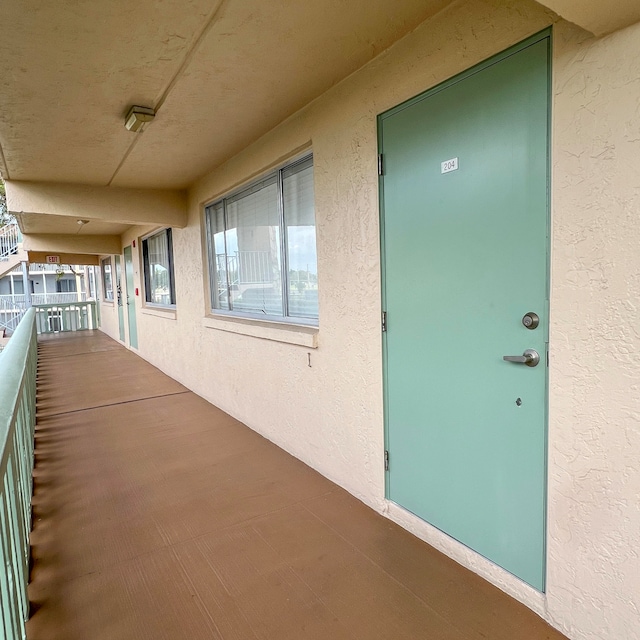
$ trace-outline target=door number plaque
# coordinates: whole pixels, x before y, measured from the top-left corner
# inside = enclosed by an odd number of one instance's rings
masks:
[[[447,161],[441,162],[441,173],[444,174],[453,171],[458,170],[458,156]]]

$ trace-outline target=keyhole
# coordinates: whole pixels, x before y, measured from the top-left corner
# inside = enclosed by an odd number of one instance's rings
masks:
[[[518,397],[515,402],[517,406],[521,406],[522,404],[522,399]]]

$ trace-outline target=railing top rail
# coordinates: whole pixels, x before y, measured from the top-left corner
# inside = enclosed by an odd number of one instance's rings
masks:
[[[79,301],[75,301],[63,302],[58,303],[38,304],[34,304],[33,308],[39,309],[58,308],[62,308],[83,307],[89,305],[94,305],[96,304],[95,300],[87,301]]]
[[[0,235],[7,235],[19,232],[19,227],[17,223],[15,222],[10,222],[8,223],[2,227],[0,227]]]
[[[35,309],[30,309],[25,314],[8,343],[0,354],[0,378],[3,382],[0,386],[0,457],[1,463],[0,468],[4,467],[5,458],[8,454],[6,450],[6,444],[19,396],[29,353],[29,347],[36,330],[35,323]]]
[[[37,356],[36,317],[35,310],[30,309],[18,326],[13,336],[0,355],[0,470],[0,498],[4,509],[3,525],[0,529],[0,545],[3,550],[3,568],[4,578],[0,583],[4,637],[16,639],[26,637],[25,623],[29,613],[29,604],[27,588],[29,571],[29,535],[31,516],[32,474],[33,470]]]

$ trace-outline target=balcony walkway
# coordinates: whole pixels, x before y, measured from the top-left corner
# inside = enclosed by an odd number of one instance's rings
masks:
[[[563,638],[529,610],[373,511],[314,471],[191,392],[98,331],[44,337],[39,344],[39,358],[33,546],[34,566],[29,593],[34,612],[28,624],[28,640],[359,640],[559,640]]]

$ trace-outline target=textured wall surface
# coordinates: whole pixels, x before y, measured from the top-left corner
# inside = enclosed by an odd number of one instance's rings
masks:
[[[555,22],[557,18],[535,3],[475,0],[448,8],[190,189],[188,227],[174,230],[177,301],[176,313],[138,313],[139,351],[143,357],[312,466],[366,502],[517,597],[576,640],[638,638],[640,578],[639,434],[637,302],[640,298],[638,209],[640,141],[640,63],[637,44],[640,32],[637,26],[598,40],[562,21],[555,28],[553,118],[552,270],[548,590],[544,596],[384,499],[382,371],[380,321],[380,269],[376,115]],[[317,348],[270,339],[278,329],[258,328],[250,335],[222,330],[207,321],[201,222],[203,205],[309,146],[314,151],[320,302]]]
[[[553,154],[553,220],[551,320],[549,512],[549,574],[548,607],[555,619],[567,621],[574,638],[640,638],[640,376],[638,307],[640,295],[640,24],[595,41],[567,25],[559,25],[555,39],[555,60]]]
[[[100,308],[100,329],[116,340],[119,340],[119,336],[118,315],[116,303],[105,302],[105,301],[101,299]]]

